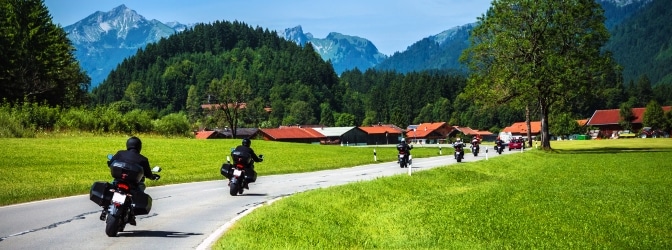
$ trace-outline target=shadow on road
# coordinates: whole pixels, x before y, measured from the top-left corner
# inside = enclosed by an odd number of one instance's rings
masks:
[[[121,232],[117,235],[120,237],[155,237],[178,238],[185,238],[190,236],[203,235],[202,233],[189,233],[185,232],[165,231],[158,231],[140,230],[137,230],[133,231],[127,231]]]
[[[268,196],[267,194],[263,193],[264,194],[256,193],[245,193],[241,195],[238,196]]]

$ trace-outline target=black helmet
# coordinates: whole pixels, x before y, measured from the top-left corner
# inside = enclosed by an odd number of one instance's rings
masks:
[[[135,149],[139,154],[140,152],[142,147],[142,143],[140,139],[138,137],[132,136],[134,137],[131,137],[127,140],[126,145],[127,150]]]
[[[251,145],[251,140],[248,138],[244,138],[242,141],[242,145],[248,147],[252,146]]]

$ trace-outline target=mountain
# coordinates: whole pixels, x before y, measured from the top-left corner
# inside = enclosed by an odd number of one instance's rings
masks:
[[[377,65],[375,69],[393,71],[404,73],[416,71],[433,70],[444,70],[449,69],[461,71],[463,67],[459,62],[459,57],[464,49],[470,45],[468,40],[470,31],[475,27],[475,23],[458,26],[429,37],[423,39],[411,45],[404,52],[397,52],[384,61]]]
[[[611,39],[605,46],[607,50],[612,51],[615,59],[623,68],[623,76],[625,83],[636,81],[641,77],[646,75],[653,86],[665,84],[672,84],[672,48],[672,25],[669,24],[672,19],[672,8],[670,8],[671,0],[656,0],[647,5],[641,6],[641,10],[637,11],[622,22],[614,26]]]
[[[449,29],[436,35],[429,36],[411,45],[404,52],[397,52],[376,66],[375,69],[382,70],[393,70],[397,72],[404,73],[415,71],[434,70],[448,70],[465,71],[464,66],[460,64],[459,58],[463,50],[469,46],[469,34],[477,23],[472,23]],[[638,13],[648,5],[652,0],[597,0],[602,6],[605,11],[605,24],[610,31],[614,33],[613,28]],[[621,60],[622,65],[629,65],[623,60]],[[616,54],[615,58],[620,58]]]
[[[107,12],[98,11],[75,23],[64,28],[76,50],[75,55],[81,66],[91,78],[91,89],[100,84],[115,67],[127,57],[136,53],[138,49],[143,48],[146,44],[158,41],[162,38],[169,36],[178,31],[186,29],[186,25],[172,22],[169,26],[157,20],[148,20],[123,4]]]
[[[380,53],[373,43],[366,39],[359,37],[346,35],[335,32],[329,33],[325,39],[315,38],[309,33],[304,33],[301,26],[295,26],[297,27],[285,29],[281,36],[287,40],[295,42],[300,45],[304,46],[309,43],[313,46],[315,50],[325,61],[330,60],[336,73],[340,75],[343,71],[357,68],[363,71],[373,67],[387,58],[384,54]]]

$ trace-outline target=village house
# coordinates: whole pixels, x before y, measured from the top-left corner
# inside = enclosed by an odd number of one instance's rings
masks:
[[[623,127],[620,124],[621,117],[620,116],[620,109],[596,110],[586,124],[596,129],[592,133],[593,138],[617,138],[625,133],[629,134],[631,136],[635,136],[636,132],[640,132],[643,128],[642,121],[646,108],[632,108],[632,113],[635,119],[631,121],[632,131],[625,131]],[[670,112],[672,106],[665,106],[663,107],[664,112]]]
[[[398,144],[403,134],[403,130],[395,126],[387,125],[377,125],[379,126],[374,126],[358,127],[367,134],[367,139],[366,143],[369,145]]]
[[[487,131],[475,130],[468,127],[453,126],[453,130],[449,135],[450,139],[451,138],[455,137],[460,133],[470,138],[477,137],[481,139],[481,140],[490,141],[494,141],[495,137],[491,132]]]
[[[288,142],[292,142],[309,143],[318,144],[322,141],[326,141],[327,137],[320,133],[309,127],[307,128],[300,127],[291,127],[269,128],[260,129],[260,133],[265,140],[276,141]]]
[[[448,135],[452,132],[454,128],[450,126],[445,122],[438,122],[434,123],[422,123],[418,125],[413,125],[409,126],[406,132],[405,136],[409,142],[417,144],[429,144],[446,143]]]

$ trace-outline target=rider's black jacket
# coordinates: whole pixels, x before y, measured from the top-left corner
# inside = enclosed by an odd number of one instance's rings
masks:
[[[136,164],[142,167],[144,172],[145,177],[152,179],[156,179],[152,172],[150,166],[148,159],[144,156],[138,153],[134,148],[130,150],[121,150],[116,153],[112,158],[110,162],[117,161],[123,162],[131,164]]]
[[[261,162],[262,160],[257,156],[252,148],[246,146],[240,145],[233,150],[236,151],[249,154],[251,158],[254,162]],[[250,167],[252,166],[247,166]]]
[[[399,151],[400,154],[402,151],[406,153],[406,154],[410,153],[411,148],[412,149],[408,144],[405,143],[401,143],[396,146],[398,151]]]

